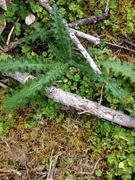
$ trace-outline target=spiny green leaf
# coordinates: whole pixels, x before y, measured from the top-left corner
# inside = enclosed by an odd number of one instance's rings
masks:
[[[117,84],[117,83],[110,80],[106,85],[105,87],[106,91],[107,94],[109,91],[113,94],[113,96],[122,100],[123,98],[123,92],[122,91]]]
[[[50,86],[52,85],[54,81],[59,79],[64,73],[65,75],[66,68],[67,70],[67,65],[62,65],[58,63],[53,67],[52,68],[46,75],[40,75],[38,79],[37,77],[37,80],[31,80],[29,83],[22,87],[22,89],[20,90],[15,91],[12,96],[7,97],[4,102],[4,107],[9,111],[15,111],[15,109],[19,106],[24,107],[31,99],[35,99],[35,102],[37,97],[38,99],[38,91],[42,96],[45,92],[45,87]]]
[[[65,31],[64,26],[63,20],[58,11],[58,9],[56,5],[53,5],[53,11],[52,15],[53,23],[52,32],[53,30],[53,37],[55,38],[55,42],[53,42],[57,44],[55,45],[60,51],[60,52],[63,56],[68,61],[72,59],[72,51],[73,53],[72,47],[73,47],[70,39],[67,32]]]
[[[53,61],[50,65],[50,61],[46,61],[42,58],[40,57],[36,57],[31,59],[27,57],[15,57],[17,58],[7,57],[9,58],[5,61],[1,60],[0,63],[0,70],[4,72],[5,72],[9,71],[14,72],[19,70],[24,72],[25,71],[31,72],[34,71],[39,72],[44,70],[50,67],[52,67]]]
[[[117,76],[121,74],[123,74],[121,75],[125,78],[123,79],[129,78],[132,83],[135,83],[135,71],[133,65],[133,64],[126,62],[121,63],[121,62],[119,59],[114,61],[108,61],[110,60],[106,61],[100,61],[99,64],[106,68],[108,70],[112,69],[110,70],[115,73],[113,74],[116,76]]]

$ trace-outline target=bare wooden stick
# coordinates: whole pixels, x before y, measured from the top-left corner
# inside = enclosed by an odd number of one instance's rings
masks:
[[[59,156],[55,156],[54,161],[54,165],[52,167],[50,174],[50,179],[53,179],[53,174],[54,176],[55,169],[58,159]]]
[[[108,42],[104,41],[104,43],[109,45],[112,46],[120,48],[125,50],[130,51],[134,53],[135,53],[135,50],[128,48],[126,48],[126,47],[115,44]]]
[[[134,45],[133,43],[126,40],[123,41],[130,45],[134,47],[135,47],[135,43]]]
[[[127,127],[130,128],[135,129],[135,119],[130,117],[122,112],[121,111],[117,111],[101,105],[99,103],[91,101],[85,98],[79,96],[72,93],[67,92],[53,86],[54,87],[50,87],[46,88],[46,96],[56,102],[60,103],[69,107],[70,106],[82,112],[84,112],[89,115],[93,115],[101,119],[104,119],[113,123],[118,124],[121,126]],[[8,76],[11,75],[12,78],[17,80],[22,83],[26,83],[26,79],[29,80],[27,79],[31,78],[30,74],[28,73],[23,73],[18,71],[18,72],[13,75],[13,74],[8,74]],[[26,77],[26,74],[29,75]],[[33,79],[33,76],[32,77]]]
[[[91,173],[91,175],[93,175],[96,169],[99,162],[100,161],[104,158],[99,158],[95,164]]]
[[[107,10],[106,12],[102,14],[97,16],[93,16],[79,20],[72,22],[67,24],[68,27],[72,28],[76,26],[80,26],[90,24],[88,25],[93,24],[95,24],[108,18],[109,16],[109,14]]]
[[[9,44],[10,39],[15,27],[15,25],[13,25],[8,36],[7,40],[6,45],[10,45]],[[20,18],[19,18],[15,21],[18,22]]]
[[[80,42],[79,40],[75,35],[70,29],[71,28],[65,27],[67,31],[68,32],[70,37],[79,50],[83,55],[87,61],[90,65],[90,66],[93,70],[95,73],[100,74],[101,74],[101,72],[93,60],[90,56],[89,54]]]
[[[9,175],[16,174],[20,176],[22,175],[20,172],[14,169],[0,169],[0,175]]]
[[[48,4],[48,0],[39,0],[40,5],[44,8],[50,13],[48,14],[52,14],[52,7]]]
[[[104,106],[100,105],[96,102],[91,101],[87,99],[76,95],[72,93],[66,92],[58,88],[54,87],[51,87],[46,89],[46,96],[56,102],[58,102],[64,105],[73,107],[78,110],[83,111],[87,111],[87,114],[91,114],[98,117],[98,118],[107,120],[108,121],[118,124],[121,126],[124,126],[130,128],[135,128],[135,119],[130,117],[122,112],[121,111],[117,111]]]
[[[30,79],[34,79],[35,77],[31,75],[30,74],[25,72],[26,73],[22,73],[18,71],[14,72],[16,73],[7,72],[3,75],[10,77],[11,77],[11,78],[16,80],[23,84],[24,84]]]
[[[7,7],[6,0],[0,0],[0,7],[5,10],[7,10]]]
[[[108,13],[109,9],[109,1],[111,0],[106,0],[106,4],[105,11],[106,12]]]
[[[48,174],[46,180],[49,180],[50,179],[50,175],[52,167],[53,161],[53,154],[54,150],[52,150],[51,154],[49,167]]]
[[[4,84],[0,82],[0,86],[4,88],[6,88],[8,87]]]
[[[76,35],[89,41],[96,45],[100,43],[100,39],[96,37],[90,35],[82,32],[74,29],[72,28],[69,29]]]
[[[57,162],[59,156],[53,156],[53,152],[54,152],[52,149],[50,160],[50,162],[48,174],[46,180],[53,180],[53,176],[54,172]]]

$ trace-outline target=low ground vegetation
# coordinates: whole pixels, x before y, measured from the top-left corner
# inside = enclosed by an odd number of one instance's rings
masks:
[[[130,130],[98,119],[96,117],[80,114],[71,108],[65,107],[46,98],[44,94],[44,90],[45,86],[55,85],[65,90],[93,100],[99,102],[108,107],[122,111],[130,116],[135,117],[135,85],[134,54],[131,52],[108,47],[104,42],[95,47],[87,42],[84,42],[90,55],[96,60],[98,65],[102,71],[102,75],[95,75],[83,58],[74,48],[63,28],[63,22],[59,14],[61,13],[65,21],[69,22],[92,15],[97,15],[103,12],[106,4],[104,0],[99,2],[95,1],[88,2],[79,0],[75,3],[72,0],[67,3],[64,1],[49,1],[50,5],[57,4],[58,8],[52,18],[49,15],[38,3],[33,0],[29,2],[22,2],[14,1],[8,6],[8,10],[4,12],[7,23],[7,27],[0,37],[0,42],[1,46],[5,46],[7,37],[13,25],[15,25],[14,31],[11,37],[10,41],[20,40],[21,44],[15,49],[8,53],[3,53],[0,55],[1,71],[5,72],[11,70],[15,71],[19,69],[25,71],[27,70],[35,76],[37,76],[37,80],[29,82],[25,87],[21,85],[16,81],[10,80],[5,84],[9,87],[4,90],[0,88],[0,100],[1,104],[0,111],[0,179],[42,179],[51,176],[51,172],[54,179],[60,180],[65,179],[87,180],[90,179],[118,179],[129,180],[134,179],[135,173],[135,134],[134,130]],[[117,43],[124,39],[133,42],[133,38],[135,33],[133,20],[135,16],[133,0],[128,2],[124,1],[114,2],[110,1],[110,18],[96,25],[78,27],[79,30],[101,36],[102,42],[108,41],[112,43]],[[33,13],[36,17],[36,21],[31,26],[26,26],[24,22],[25,18],[29,13]],[[32,89],[29,97],[25,97],[25,88]],[[35,86],[36,82],[39,86],[39,81],[42,86],[34,91],[31,87]],[[3,83],[7,80],[1,72],[0,77]],[[65,54],[65,47],[69,50]],[[127,12],[125,12],[125,3],[127,8]],[[2,106],[4,101],[6,109]],[[92,11],[87,11],[90,6]],[[10,110],[14,110],[14,114],[12,114]],[[47,83],[43,83],[46,78]],[[132,48],[131,44],[128,48]]]

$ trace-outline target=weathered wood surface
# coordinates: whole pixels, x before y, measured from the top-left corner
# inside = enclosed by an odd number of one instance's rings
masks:
[[[124,126],[130,128],[135,128],[135,119],[132,118],[120,111],[117,111],[101,105],[96,102],[91,101],[85,98],[79,96],[72,93],[66,92],[58,88],[54,87],[51,87],[46,89],[46,96],[54,101],[58,102],[64,105],[74,107],[74,108],[87,114],[91,114],[97,117],[120,125],[120,126]]]
[[[84,113],[91,115],[91,114],[101,119],[103,119],[119,125],[122,126],[129,128],[135,129],[135,119],[127,115],[120,111],[114,110],[107,107],[103,106],[96,102],[94,102],[80,96],[62,90],[58,88],[53,86],[54,87],[50,87],[46,88],[46,96],[56,102],[63,104],[63,105],[72,107]],[[19,72],[13,73],[8,73],[7,75],[14,79],[15,79],[23,84],[25,84],[28,80],[30,78],[34,79],[34,76],[32,76],[28,73],[22,73],[18,71]]]

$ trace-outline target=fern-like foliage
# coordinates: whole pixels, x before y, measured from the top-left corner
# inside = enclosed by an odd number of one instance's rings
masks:
[[[121,76],[125,79],[128,79],[132,82],[130,83],[135,83],[135,72],[133,64],[127,62],[123,62],[123,63],[118,59],[119,60],[111,61],[102,61],[98,62],[101,63],[99,64],[106,68],[106,70],[110,70],[115,73],[113,74],[116,76],[123,75]]]
[[[29,42],[27,43],[32,42],[32,43],[35,42],[37,40],[41,40],[43,42],[47,41],[49,36],[50,36],[50,31],[41,25],[41,23],[37,22],[36,22],[30,26],[34,29],[34,32],[22,38],[22,41]]]
[[[111,92],[113,96],[119,99],[122,99],[124,94],[123,85],[123,80],[118,80],[113,77],[112,73],[109,74],[108,71],[114,72],[115,77],[121,77],[125,80],[128,79],[133,83],[135,83],[135,73],[132,65],[127,63],[123,63],[123,64],[119,61],[112,61],[106,59],[98,62],[102,70],[102,74],[96,76],[89,66],[87,62],[85,62],[80,53],[74,51],[73,45],[67,33],[64,28],[64,23],[61,16],[59,14],[58,9],[55,4],[53,7],[52,19],[53,21],[52,25],[51,30],[47,29],[44,33],[42,26],[41,28],[38,24],[35,24],[35,32],[23,40],[33,42],[38,38],[45,43],[48,47],[48,51],[51,56],[48,56],[45,60],[42,56],[38,56],[32,57],[26,56],[20,57],[18,56],[14,58],[9,57],[6,61],[0,59],[0,71],[4,73],[5,72],[16,72],[14,71],[28,72],[35,76],[35,79],[30,81],[19,89],[13,92],[12,96],[8,96],[5,100],[4,105],[8,111],[13,109],[13,111],[19,106],[23,107],[30,101],[36,101],[39,96],[45,95],[45,87],[52,86],[55,81],[63,78],[66,72],[69,67],[74,67],[78,69],[83,72],[83,74],[90,78],[90,80],[93,84],[97,83],[105,85],[105,90],[106,94]],[[97,49],[90,52],[93,57],[97,53],[101,53],[101,50]],[[127,90],[127,94],[130,92]]]
[[[38,94],[42,95],[45,94],[45,89],[47,86],[51,86],[57,80],[61,79],[64,75],[69,65],[67,62],[73,58],[71,56],[72,52],[71,53],[72,49],[71,43],[67,34],[64,29],[64,25],[62,19],[58,14],[58,10],[54,5],[54,12],[52,15],[52,19],[54,20],[53,27],[51,30],[46,33],[45,34],[44,40],[49,44],[49,51],[56,57],[52,59],[48,58],[44,59],[43,57],[34,57],[30,58],[26,56],[13,58],[9,57],[6,61],[1,60],[0,63],[0,70],[3,72],[10,72],[8,71],[14,72],[20,70],[18,71],[24,72],[28,72],[36,76],[35,80],[31,80],[20,89],[14,92],[13,92],[12,96],[8,96],[5,100],[4,105],[8,111],[10,110],[14,111],[18,106],[24,107],[28,102],[38,98]],[[35,41],[37,37],[39,37],[37,34],[35,38],[34,38],[32,34],[28,39],[25,40]],[[39,34],[38,30],[37,29],[38,34]]]
[[[53,25],[51,31],[52,29],[53,38],[55,39],[49,43],[50,51],[52,51],[55,55],[58,58],[60,54],[60,59],[57,60],[61,61],[60,60],[64,62],[67,61],[67,62],[71,60],[72,60],[73,52],[73,46],[71,41],[69,37],[67,32],[64,29],[64,23],[62,19],[61,15],[59,15],[58,9],[56,5],[53,5],[53,14],[52,12]]]
[[[45,73],[46,70],[51,68],[53,64],[53,62],[51,62],[48,60],[44,61],[46,60],[44,58],[40,56],[41,57],[34,57],[30,58],[26,56],[22,57],[18,57],[18,55],[16,58],[8,57],[7,60],[3,61],[0,62],[0,68],[2,71],[3,72],[11,71],[14,72],[19,70],[23,72],[26,71],[30,73],[32,73],[34,71],[37,73],[43,72],[44,71]]]
[[[45,94],[45,89],[48,85],[49,86],[53,85],[53,82],[60,79],[63,74],[65,74],[67,67],[66,63],[65,65],[58,63],[56,63],[45,75],[41,75],[36,78],[36,80],[30,80],[29,83],[28,83],[19,90],[15,91],[12,95],[7,97],[4,102],[4,106],[10,111],[14,111],[17,107],[18,106],[23,107],[29,102],[35,99],[36,102],[36,98],[38,98],[39,93],[40,95],[40,96]]]

